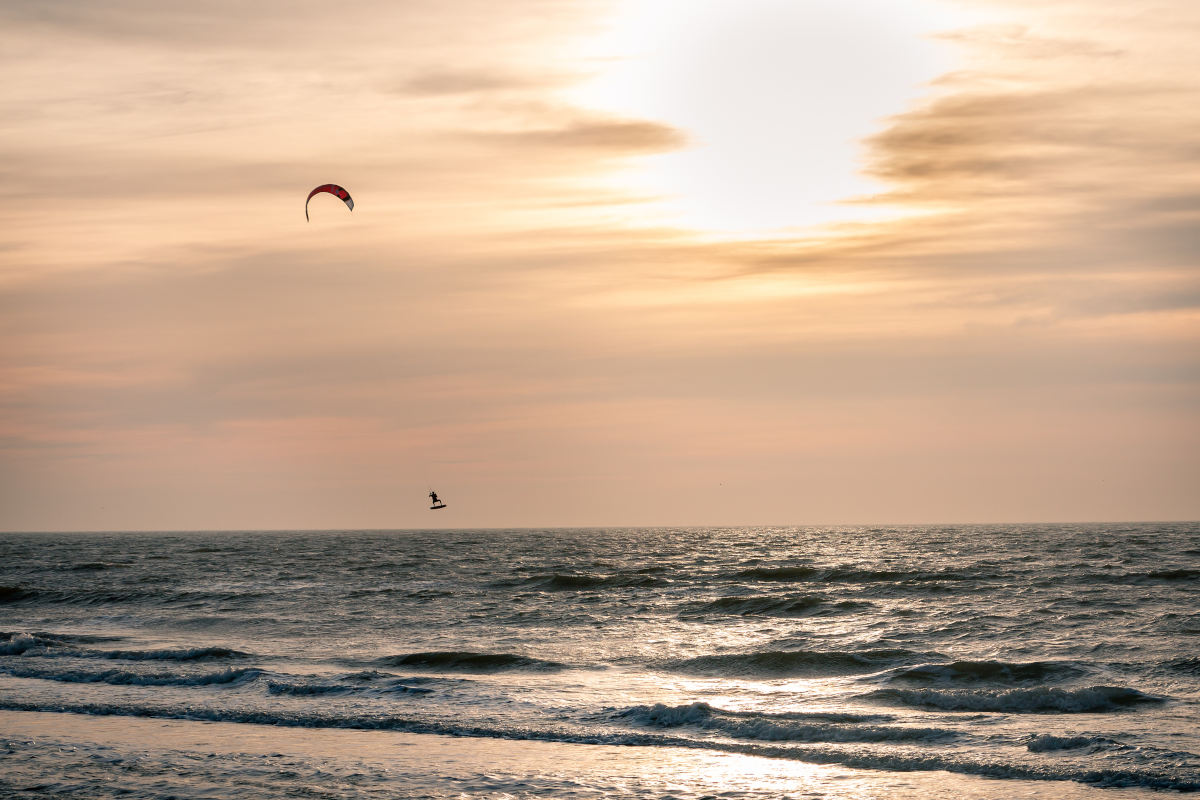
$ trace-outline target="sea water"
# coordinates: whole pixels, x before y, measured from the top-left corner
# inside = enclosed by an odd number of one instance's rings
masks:
[[[1125,797],[1200,790],[1200,524],[1001,526],[0,534],[0,796],[173,797],[735,797],[822,796]]]

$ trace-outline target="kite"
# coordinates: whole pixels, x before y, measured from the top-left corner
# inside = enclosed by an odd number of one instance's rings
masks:
[[[353,212],[354,203],[348,192],[340,186],[333,184],[325,184],[317,187],[310,192],[306,201],[305,208],[306,220],[309,220],[308,207],[308,203],[315,194],[322,193],[329,193],[344,201],[348,208]]]

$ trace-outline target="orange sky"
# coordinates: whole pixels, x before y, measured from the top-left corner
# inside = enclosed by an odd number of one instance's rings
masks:
[[[8,189],[0,198],[0,529],[357,528],[1094,520],[1200,518],[1200,55],[1200,6],[1189,0],[1132,5],[1116,0],[504,0],[366,0],[357,4],[44,0],[0,4],[0,172]],[[302,209],[311,187],[333,181],[352,191],[354,213],[326,194]],[[435,518],[424,506],[430,484],[451,504]]]

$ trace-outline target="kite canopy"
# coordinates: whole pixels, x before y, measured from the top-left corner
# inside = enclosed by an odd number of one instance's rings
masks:
[[[354,203],[348,192],[340,186],[333,184],[324,184],[315,188],[310,192],[306,201],[305,208],[306,220],[309,220],[308,207],[308,203],[315,194],[322,193],[329,193],[344,201],[348,208],[353,212]]]

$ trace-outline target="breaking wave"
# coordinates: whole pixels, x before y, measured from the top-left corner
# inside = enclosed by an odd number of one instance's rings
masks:
[[[1024,662],[984,661],[958,661],[947,664],[928,664],[906,669],[888,679],[896,682],[979,683],[1011,684],[1067,680],[1084,674],[1084,670],[1071,662]]]
[[[1105,737],[1080,735],[1080,736],[1063,737],[1046,734],[1032,737],[1026,744],[1028,750],[1035,753],[1082,749],[1083,748],[1099,748],[1117,746],[1121,746],[1119,742]]]
[[[999,690],[937,689],[882,689],[862,695],[864,699],[908,706],[953,711],[1020,713],[1095,713],[1125,710],[1141,705],[1162,703],[1165,699],[1145,694],[1132,688],[1105,686],[1092,686],[1087,688],[1065,689],[1042,687]]]
[[[75,643],[94,641],[101,637],[75,637],[41,634],[14,634],[4,643],[0,643],[0,655],[20,655],[30,657],[60,657],[93,658],[134,661],[193,661],[214,659],[237,659],[250,658],[250,654],[229,648],[215,646],[175,649],[147,650],[102,650],[76,647]]]
[[[227,669],[217,672],[192,675],[165,672],[151,673],[141,673],[115,669],[95,671],[83,670],[46,670],[21,665],[11,666],[0,666],[0,672],[18,678],[37,679],[71,683],[102,683],[112,685],[143,686],[199,686],[244,683],[255,680],[262,671],[253,668]]]
[[[401,731],[471,737],[580,743],[640,747],[679,747],[822,764],[835,764],[853,768],[903,772],[938,770],[985,777],[1048,781],[1072,781],[1099,786],[1139,787],[1164,790],[1200,791],[1200,778],[1187,770],[1091,769],[1052,765],[1031,765],[999,760],[992,761],[950,754],[872,750],[860,743],[848,747],[771,745],[747,742],[733,742],[643,733],[602,733],[555,729],[490,727],[377,715],[325,715],[242,709],[148,707],[98,703],[82,704],[57,703],[41,704],[0,698],[0,709],[15,710],[216,721],[294,727]]]
[[[944,740],[958,735],[951,730],[936,728],[866,725],[860,723],[873,718],[868,715],[806,713],[802,712],[777,714],[727,711],[702,702],[696,702],[689,705],[671,706],[661,704],[631,707],[614,715],[620,720],[641,726],[667,728],[690,726],[740,739],[814,743],[922,741]]]

